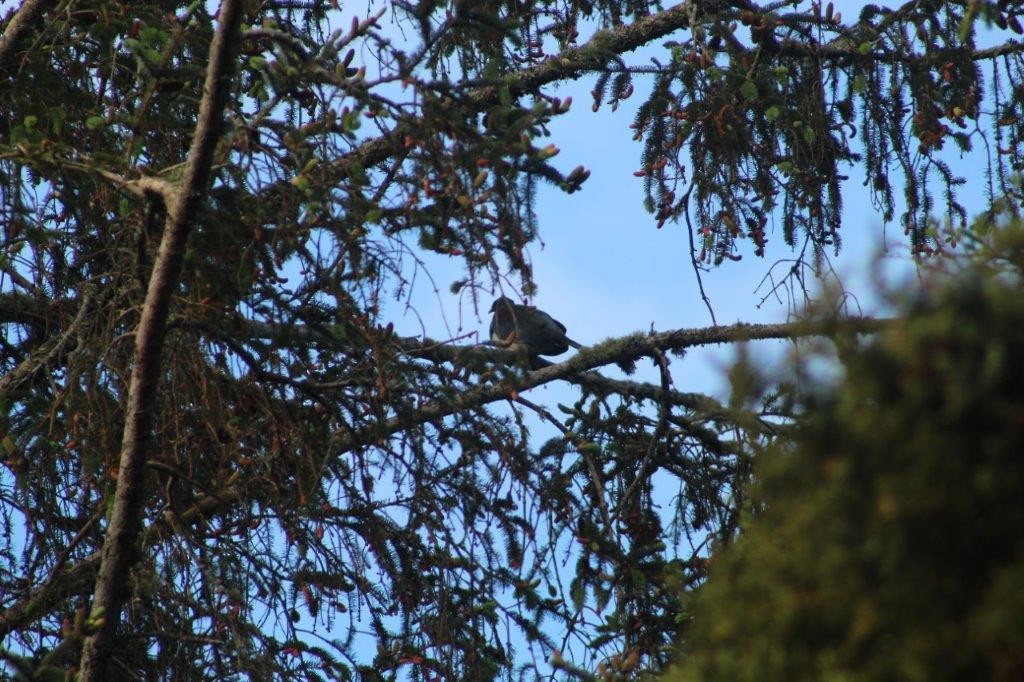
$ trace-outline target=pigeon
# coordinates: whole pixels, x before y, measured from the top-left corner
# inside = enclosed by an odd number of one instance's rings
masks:
[[[580,344],[566,337],[566,327],[546,313],[532,306],[516,304],[506,297],[502,296],[495,300],[490,309],[493,314],[490,327],[491,343],[503,348],[520,348],[531,356],[542,355],[558,355],[567,351],[569,347],[580,348]]]

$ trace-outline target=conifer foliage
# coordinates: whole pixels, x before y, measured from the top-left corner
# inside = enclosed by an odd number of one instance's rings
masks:
[[[1024,269],[1024,226],[1018,219],[1002,227],[983,249],[984,261],[940,285],[928,297],[903,303],[909,314],[875,341],[845,354],[845,378],[835,386],[822,387],[794,441],[759,458],[757,479],[741,538],[713,561],[711,575],[696,601],[694,627],[688,634],[680,669],[665,680],[791,680],[795,679],[1014,680],[1024,676],[1024,639],[1019,632],[1024,610],[1024,514],[1018,494],[1024,483],[1024,378],[1018,358],[1024,351],[1024,308],[1020,294]]]
[[[360,7],[326,0],[226,0],[216,3],[27,0],[9,7],[0,37],[0,650],[4,666],[31,677],[79,671],[83,679],[349,679],[412,675],[422,679],[479,679],[550,672],[624,674],[662,667],[688,618],[681,595],[704,579],[707,549],[735,536],[753,449],[782,436],[790,418],[784,402],[724,405],[674,384],[675,352],[693,345],[821,332],[816,325],[607,332],[613,338],[553,367],[533,367],[468,340],[400,337],[387,313],[427,279],[427,262],[446,257],[462,269],[450,289],[467,311],[489,303],[498,282],[534,293],[529,247],[541,234],[533,202],[541,183],[586,197],[589,169],[561,155],[548,125],[559,116],[599,116],[634,95],[641,101],[632,134],[639,143],[631,170],[647,187],[652,229],[672,222],[691,232],[693,249],[679,259],[703,267],[790,246],[808,254],[840,248],[840,184],[855,167],[864,173],[884,213],[893,217],[902,190],[907,239],[922,254],[948,247],[927,220],[934,215],[962,224],[957,175],[942,150],[981,145],[989,151],[988,192],[1017,202],[1010,180],[1024,152],[1021,2],[913,2],[845,17],[825,3],[692,0],[668,7],[634,0],[397,0]],[[642,361],[657,368],[655,382],[606,379],[590,370]],[[544,405],[520,393],[556,381],[574,386],[571,405]],[[593,82],[593,102],[570,102],[557,85],[583,77]],[[541,444],[527,429],[538,419],[556,436]],[[653,63],[632,61],[636,48],[660,51]],[[670,503],[654,494],[655,481],[671,486]]]

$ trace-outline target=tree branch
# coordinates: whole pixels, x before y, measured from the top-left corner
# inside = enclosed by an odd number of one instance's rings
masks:
[[[44,614],[51,612],[70,597],[87,594],[90,585],[94,585],[101,559],[101,551],[97,551],[64,568],[56,566],[47,581],[37,586],[14,604],[0,613],[0,639],[6,637],[10,632],[27,628],[31,623]],[[224,507],[238,504],[242,496],[240,489],[234,486],[229,486],[214,493],[199,495],[190,507],[179,515],[169,509],[163,512],[163,516],[147,527],[140,545],[144,550],[166,540],[174,534],[174,529],[185,525],[194,526],[201,523]]]
[[[867,318],[846,318],[833,320],[772,324],[741,324],[700,329],[684,329],[651,334],[637,334],[607,341],[582,350],[567,361],[528,372],[520,377],[466,391],[449,399],[418,406],[407,414],[361,428],[339,437],[334,445],[340,453],[380,441],[399,431],[441,419],[462,411],[509,398],[514,394],[559,379],[570,380],[598,367],[613,363],[628,362],[662,351],[717,344],[772,339],[793,339],[805,336],[826,335],[842,331],[850,333],[873,333],[881,330],[892,321]],[[489,351],[514,356],[510,351]]]
[[[609,379],[589,370],[618,362],[629,362],[657,352],[717,344],[776,339],[796,339],[811,336],[827,336],[838,332],[864,334],[882,331],[893,323],[893,319],[845,318],[841,319],[758,325],[743,324],[695,329],[682,329],[650,334],[637,334],[609,340],[584,349],[565,362],[548,365],[515,378],[469,391],[450,401],[429,403],[409,415],[370,425],[338,438],[334,445],[339,453],[370,445],[400,430],[444,418],[461,410],[508,399],[515,393],[560,379],[585,386],[596,391],[621,394],[654,401],[667,400],[672,404],[709,413],[725,412],[720,404],[704,395],[675,391],[665,394],[663,387],[648,383]],[[81,593],[84,579],[95,574],[101,556],[97,553],[54,575],[51,582],[40,587],[0,614],[0,637],[12,630],[22,628],[68,596]],[[473,354],[485,360],[511,362],[519,358],[516,353],[482,346],[457,346],[430,340],[406,338],[395,340],[410,355],[438,362],[461,362]],[[343,343],[328,334],[303,326],[283,328],[254,321],[241,330],[232,330],[250,338],[289,338],[327,344]],[[238,489],[228,488],[215,494],[198,496],[192,508],[179,516],[178,523],[193,523],[218,513],[223,506],[237,503]],[[142,545],[146,547],[165,539],[172,530],[168,522],[150,526]],[[37,308],[33,315],[46,314]],[[0,305],[7,298],[0,295]]]
[[[74,318],[67,329],[42,344],[12,370],[0,378],[0,396],[7,396],[17,389],[20,384],[50,365],[51,360],[66,351],[73,341],[73,336],[80,325],[86,318],[86,314],[91,308],[92,289],[86,286],[79,309]]]
[[[574,79],[605,66],[611,56],[633,51],[647,43],[670,34],[689,25],[691,1],[687,1],[629,24],[597,31],[586,44],[570,48],[542,63],[505,76],[499,84],[481,86],[469,92],[461,101],[474,111],[482,111],[498,102],[502,89],[506,88],[514,96],[534,91],[543,85],[566,78]],[[357,149],[335,161],[335,168],[344,174],[351,165],[366,167],[384,162],[396,151],[403,149],[401,141],[406,133],[415,132],[416,125],[408,123],[398,125],[391,133],[365,141]],[[729,8],[730,2],[703,2],[702,12],[711,13]]]
[[[17,43],[30,28],[32,23],[37,19],[48,6],[57,5],[51,0],[25,0],[0,34],[0,64],[3,72],[10,73],[8,61],[12,56],[13,49]]]
[[[47,582],[36,587],[10,607],[0,613],[0,640],[11,632],[27,628],[29,624],[48,613],[53,613],[57,606],[66,603],[68,597],[87,594],[96,577],[96,571],[99,561],[99,551],[88,556],[51,575]]]
[[[215,147],[219,138],[225,108],[227,104],[241,19],[241,0],[224,0],[219,11],[219,26],[212,40],[202,102],[181,187],[168,201],[168,213],[160,246],[150,278],[141,318],[135,336],[135,360],[129,389],[116,490],[93,599],[90,621],[97,629],[84,643],[79,680],[97,682],[105,679],[112,641],[120,616],[123,588],[134,557],[144,497],[144,475],[152,418],[153,401],[156,390],[171,296],[178,284],[185,247],[193,218],[206,194]]]

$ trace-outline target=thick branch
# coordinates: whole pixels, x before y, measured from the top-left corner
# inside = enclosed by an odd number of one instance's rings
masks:
[[[399,431],[441,419],[456,413],[509,398],[515,393],[557,380],[580,376],[589,370],[613,363],[630,362],[653,354],[657,351],[676,350],[707,345],[771,339],[794,339],[807,336],[827,335],[841,331],[849,333],[873,333],[881,330],[892,321],[867,318],[850,318],[835,320],[772,324],[741,324],[700,329],[686,329],[650,334],[640,334],[609,340],[581,351],[569,360],[527,373],[519,377],[461,393],[448,400],[429,403],[418,407],[406,414],[358,429],[339,437],[335,447],[342,452],[378,442]]]
[[[12,370],[0,378],[0,396],[9,395],[23,383],[45,369],[49,368],[53,359],[66,351],[74,341],[74,335],[79,327],[86,318],[87,313],[90,309],[91,289],[83,294],[81,304],[75,317],[66,330],[43,343]]]
[[[590,40],[581,46],[570,48],[542,63],[504,77],[499,85],[485,85],[471,91],[460,101],[472,110],[482,111],[499,102],[500,92],[505,87],[514,96],[535,91],[543,85],[567,78],[578,78],[586,73],[602,69],[612,56],[624,54],[688,26],[691,2],[684,2],[671,8],[645,17],[631,24],[598,31]],[[404,149],[400,143],[406,133],[415,132],[416,124],[404,123],[387,135],[367,140],[351,153],[336,161],[337,168],[343,172],[353,164],[366,167],[384,162],[397,150]],[[713,13],[729,8],[730,2],[707,2],[702,4],[703,13]]]
[[[56,570],[44,584],[38,586],[7,609],[0,611],[0,639],[4,638],[13,631],[27,628],[37,619],[65,603],[69,597],[87,594],[90,584],[94,586],[101,557],[101,551],[97,551],[67,567]],[[165,541],[174,534],[174,529],[186,526],[196,526],[225,507],[230,507],[239,503],[241,492],[237,487],[229,487],[212,494],[198,496],[190,508],[175,517],[174,511],[168,510],[146,529],[141,545],[144,550]]]
[[[0,34],[0,66],[3,72],[9,72],[10,66],[8,62],[11,58],[15,46],[18,42],[47,7],[57,5],[51,0],[25,0]]]
[[[96,578],[96,570],[99,563],[99,551],[66,567],[53,575],[46,583],[37,586],[11,606],[0,613],[0,640],[12,632],[28,628],[30,624],[47,614],[53,613],[55,608],[66,604],[69,597],[88,594]]]
[[[867,61],[890,64],[905,64],[926,63],[934,58],[930,55],[905,54],[894,50],[883,50],[877,49],[866,52],[861,52],[858,45],[853,45],[847,38],[841,38],[828,44],[821,45],[789,40],[778,43],[771,43],[758,47],[767,53],[782,57],[811,58],[827,60],[848,60]],[[969,56],[972,61],[981,61],[995,59],[1024,51],[1024,44],[1012,39],[1000,45],[972,51]]]
[[[617,338],[587,349],[588,357],[598,358],[594,354],[600,347],[602,360],[595,367],[640,358],[650,354],[649,348],[679,350],[704,345],[825,335],[841,328],[863,333],[879,331],[892,321],[884,319],[850,318],[845,320],[801,322],[765,325],[736,324],[731,326],[673,330],[650,335],[636,335]],[[339,352],[350,350],[351,342],[338,340],[327,330],[300,324],[279,325],[248,320],[229,327],[219,326],[193,319],[183,319],[172,323],[181,328],[216,337],[226,334],[237,341],[269,340],[277,343],[306,345],[316,343]],[[407,355],[435,362],[452,362],[463,364],[471,358],[489,361],[508,361],[514,354],[485,345],[461,345],[427,338],[397,337],[391,340]],[[59,308],[71,304],[70,298],[45,304],[22,294],[0,294],[0,322],[25,324],[51,318]],[[570,373],[556,377],[589,386],[596,390],[627,394],[644,399],[661,400],[661,389],[657,385],[608,379],[603,377],[589,379],[577,377]],[[703,404],[701,394],[681,393],[670,397],[675,404],[696,408]]]
[[[229,92],[241,16],[241,0],[226,0],[220,7],[218,29],[212,41],[202,102],[182,184],[176,196],[171,198],[163,236],[150,279],[141,318],[135,336],[135,358],[129,390],[116,491],[94,594],[90,619],[98,628],[85,642],[79,679],[90,682],[108,679],[106,672],[110,648],[120,615],[123,588],[134,556],[144,498],[144,474],[154,398],[161,362],[161,353],[171,296],[179,281],[181,266],[192,219],[205,198],[215,146],[218,140]]]
[[[664,399],[663,389],[657,385],[604,378],[588,371],[608,364],[633,361],[658,351],[678,350],[705,345],[775,339],[793,339],[838,333],[875,333],[892,324],[890,319],[852,318],[832,320],[760,325],[738,324],[730,326],[676,330],[651,334],[637,334],[607,341],[585,349],[569,360],[527,373],[517,378],[469,391],[452,401],[430,403],[408,415],[365,427],[340,438],[336,447],[344,451],[367,446],[403,429],[440,419],[463,410],[510,398],[512,394],[560,379],[587,386],[595,390],[610,391],[656,401]],[[36,617],[71,595],[80,593],[81,575],[92,575],[99,560],[98,553],[61,572],[54,580],[29,594],[13,606],[0,614],[0,637],[14,629],[27,627]],[[512,361],[516,354],[482,346],[468,347],[414,339],[398,339],[399,344],[411,355],[437,361],[465,361],[467,354],[481,354],[493,359]],[[329,335],[303,326],[283,328],[261,323],[251,323],[250,328],[240,331],[249,338],[281,338],[329,344],[342,343]],[[237,490],[229,489],[197,499],[195,506],[177,519],[182,524],[217,515],[223,506],[237,503]],[[674,404],[705,411],[721,408],[705,396],[674,391],[667,398]],[[159,523],[153,526],[143,545],[150,546],[173,532],[170,524]]]
[[[2,292],[0,296],[0,323],[7,324],[29,324],[44,323],[50,320],[64,301],[71,301],[71,299],[63,299],[59,301],[42,301],[22,293],[12,292]]]

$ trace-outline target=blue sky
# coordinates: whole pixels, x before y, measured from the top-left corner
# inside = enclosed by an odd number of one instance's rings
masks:
[[[549,94],[574,98],[571,112],[552,121],[550,140],[562,150],[555,161],[564,172],[581,163],[592,172],[582,190],[569,196],[547,185],[540,190],[536,207],[542,240],[529,249],[538,290],[532,301],[565,324],[571,337],[586,345],[637,331],[705,327],[713,322],[701,299],[690,260],[686,225],[669,223],[659,230],[643,206],[643,180],[632,175],[640,166],[641,144],[632,140],[630,125],[646,93],[646,83],[638,78],[635,94],[614,112],[607,106],[591,112],[593,76],[562,84]],[[884,225],[857,168],[848,168],[850,179],[843,185],[843,252],[830,260],[845,290],[853,295],[851,313],[882,314],[886,312],[874,290],[878,274],[911,288],[920,284],[899,223]],[[761,284],[778,260],[792,259],[796,255],[784,245],[780,228],[769,227],[768,258],[756,258],[749,248],[743,259],[703,273],[703,282],[719,324],[771,322],[790,320],[796,308],[785,298],[762,301],[768,289]],[[423,328],[434,339],[453,338],[475,329],[486,340],[489,298],[475,311],[468,296],[460,298],[448,292],[448,283],[462,276],[457,263],[446,263],[440,258],[431,258],[437,291],[424,282],[412,297],[418,316],[395,309],[397,331],[417,335]],[[708,393],[724,400],[728,393],[727,370],[738,354],[735,345],[692,350],[672,363],[673,379],[679,390]],[[950,151],[946,159],[971,182],[958,195],[972,216],[984,208],[983,159],[976,155],[964,158]],[[781,342],[756,342],[749,348],[758,367],[781,373],[793,345]],[[556,383],[526,391],[525,398],[547,405],[571,402],[578,393],[565,383]],[[537,445],[557,433],[552,428],[528,417],[527,421]],[[663,50],[660,40],[654,48],[626,56],[627,64],[642,65]],[[634,379],[658,381],[650,361],[641,361]],[[853,18],[863,3],[839,2],[836,8]],[[671,482],[659,492],[666,503],[678,484]],[[599,370],[608,376],[622,376],[613,365]],[[808,281],[809,293],[816,296],[820,283]]]
[[[643,207],[643,180],[632,175],[640,165],[641,143],[633,141],[629,126],[650,82],[638,77],[635,94],[614,112],[605,104],[596,114],[591,111],[593,76],[562,84],[550,94],[574,98],[571,112],[552,121],[550,140],[562,150],[555,160],[564,172],[581,163],[592,172],[582,191],[569,195],[543,185],[536,206],[542,242],[530,248],[538,290],[532,302],[566,324],[571,337],[586,345],[639,330],[703,327],[713,323],[701,299],[689,257],[689,243],[684,223],[667,223],[660,231]],[[831,264],[864,314],[879,313],[873,282],[878,270],[913,287],[915,269],[898,224],[884,225],[856,168],[848,168],[850,179],[843,185],[843,251]],[[740,262],[729,262],[702,275],[719,324],[782,321],[791,318],[794,309],[786,298],[763,299],[769,288],[761,284],[766,275],[784,271],[775,261],[796,257],[783,242],[781,230],[769,226],[768,258],[756,258],[750,248]],[[438,293],[424,286],[412,298],[432,338],[451,338],[477,328],[486,339],[488,301],[483,301],[478,319],[467,296],[461,300],[447,291],[448,284],[460,276],[457,267],[432,258]],[[696,349],[672,365],[680,389],[720,394],[725,390],[724,371],[735,355],[735,347]],[[984,207],[982,159],[948,154],[951,165],[973,181],[960,190],[960,198],[972,215]],[[421,334],[420,318],[397,310],[396,329],[407,334]],[[627,64],[644,65],[664,51],[659,40],[653,47],[626,55]],[[777,342],[754,343],[754,353],[776,357],[785,345]],[[837,2],[836,9],[853,19],[864,3]],[[808,282],[811,295],[818,293],[818,283]]]
[[[712,321],[701,299],[690,260],[685,224],[668,223],[660,231],[643,207],[643,181],[632,174],[640,165],[641,144],[633,141],[629,126],[646,93],[644,80],[638,79],[634,96],[613,113],[607,105],[594,114],[590,107],[593,76],[563,84],[552,94],[574,98],[573,111],[551,122],[551,141],[562,150],[555,161],[565,172],[582,163],[592,174],[581,191],[569,196],[549,186],[542,186],[536,206],[542,241],[529,249],[539,293],[532,300],[566,325],[572,338],[586,345],[641,330],[705,327]],[[854,294],[867,315],[879,310],[872,283],[876,265],[913,286],[915,267],[908,254],[899,225],[884,226],[856,172],[850,168],[851,179],[844,184],[843,253],[832,260],[845,288]],[[741,262],[731,262],[702,275],[719,323],[783,321],[793,313],[788,300],[770,299],[758,306],[766,291],[758,286],[777,260],[795,256],[782,243],[781,231],[769,229],[769,258],[760,259],[747,252]],[[488,298],[477,312],[469,300],[449,293],[448,284],[461,276],[461,262],[429,257],[436,289],[423,277],[411,299],[418,316],[395,304],[391,310],[398,333],[416,335],[424,332],[436,339],[452,338],[477,329],[486,339]],[[694,350],[673,363],[674,381],[680,390],[706,392],[723,398],[727,383],[724,375],[737,350],[731,346]],[[982,158],[950,156],[951,163],[970,181],[959,196],[972,215],[984,207]],[[560,383],[527,391],[527,398],[549,405],[570,401],[575,391]],[[758,358],[777,360],[786,351],[787,344],[763,342],[754,344]],[[366,13],[367,2],[342,3],[341,25]],[[651,55],[663,52],[659,42],[651,50],[626,55],[629,64],[646,64]],[[837,8],[852,18],[863,4],[859,2],[836,2]],[[636,379],[656,379],[649,362],[641,362]],[[550,429],[533,421],[537,443],[550,436]],[[619,376],[618,368],[601,369],[608,375]],[[379,0],[368,3],[375,9],[384,4]],[[0,2],[4,12],[13,4]]]

